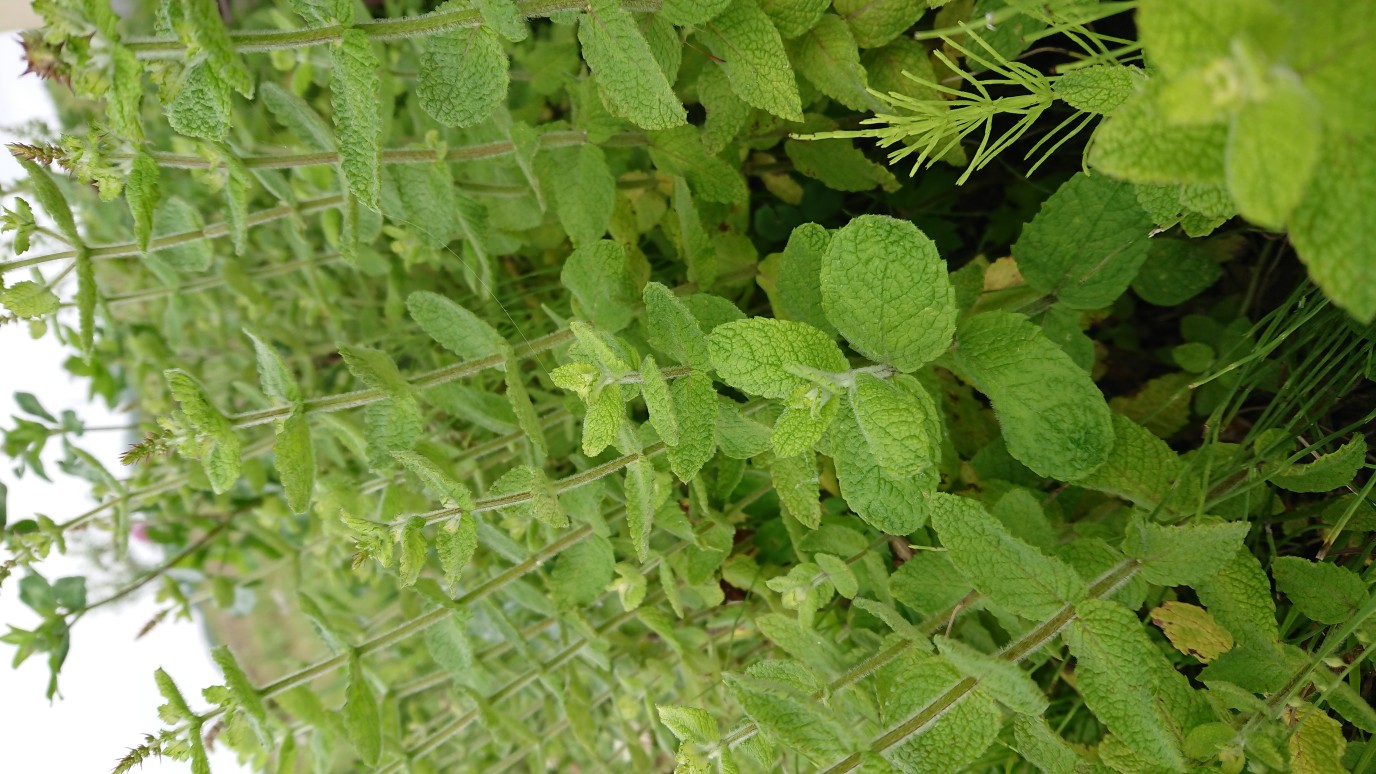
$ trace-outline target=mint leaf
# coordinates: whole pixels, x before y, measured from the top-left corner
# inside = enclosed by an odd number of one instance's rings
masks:
[[[653,528],[656,500],[655,471],[652,463],[643,457],[638,457],[626,467],[625,490],[627,525],[630,539],[635,550],[638,561],[643,562],[647,560],[649,553],[649,538]]]
[[[1338,305],[1360,321],[1369,322],[1376,317],[1376,264],[1358,259],[1366,245],[1372,244],[1376,237],[1376,144],[1369,134],[1361,134],[1346,142],[1323,142],[1320,160],[1304,198],[1289,219],[1290,236],[1313,281]]]
[[[384,392],[393,397],[412,397],[412,388],[408,381],[402,376],[392,358],[385,352],[369,347],[339,344],[337,348],[346,365],[351,373],[370,388]]]
[[[352,28],[344,31],[339,42],[331,49],[331,97],[342,171],[349,191],[370,210],[378,211],[380,202],[380,141],[382,126],[380,119],[381,89],[380,63],[367,36],[362,30]]]
[[[1272,561],[1271,568],[1278,589],[1286,595],[1304,615],[1317,622],[1336,625],[1346,622],[1369,598],[1370,591],[1360,575],[1349,570],[1327,562],[1313,562],[1297,557],[1278,557]]]
[[[1145,79],[1145,75],[1140,68],[1116,64],[1104,64],[1073,70],[1056,78],[1052,86],[1056,96],[1077,110],[1100,115],[1109,115],[1130,97]]]
[[[789,121],[802,121],[802,107],[797,85],[778,30],[769,17],[754,0],[733,0],[729,7],[698,31],[725,72],[733,90],[747,103]]]
[[[182,135],[212,141],[218,141],[224,138],[230,125],[231,97],[230,86],[207,60],[203,60],[193,64],[184,70],[173,99],[167,108],[168,122],[172,129]]]
[[[0,290],[0,302],[9,312],[17,317],[33,318],[51,314],[57,311],[60,305],[59,299],[47,287],[31,280],[23,280]]]
[[[707,338],[698,322],[686,306],[670,289],[657,281],[645,284],[642,295],[646,311],[645,323],[650,344],[658,350],[668,355],[678,362],[700,370],[712,366]]]
[[[1076,659],[1076,687],[1093,713],[1124,743],[1138,754],[1169,770],[1184,771],[1184,763],[1179,744],[1155,695],[1158,689],[1158,675],[1162,668],[1176,676],[1160,651],[1149,640],[1136,616],[1118,603],[1089,598],[1076,605],[1076,619],[1062,632],[1065,642]]]
[[[973,691],[944,711],[927,726],[890,749],[884,756],[902,771],[929,772],[955,772],[969,770],[997,738],[1002,721],[999,709],[989,697]],[[912,656],[900,661],[876,681],[876,691],[879,696],[881,719],[886,727],[895,726],[931,706],[947,691],[961,680],[961,674],[942,658]]]
[[[720,736],[716,723],[706,711],[698,708],[657,705],[656,709],[661,722],[681,741],[689,741],[704,745],[712,743]]]
[[[897,189],[898,182],[887,168],[870,160],[848,139],[819,139],[799,140],[789,139],[784,142],[785,151],[799,173],[818,180],[830,188],[841,191],[867,191],[882,186],[886,192]]]
[[[154,234],[162,236],[201,229],[204,225],[199,212],[178,195],[163,199],[155,211]],[[213,251],[209,242],[204,240],[197,240],[183,244],[157,250],[153,253],[179,271],[186,272],[201,272],[209,268],[213,261]]]
[[[488,322],[459,304],[441,295],[428,291],[416,291],[407,296],[406,306],[412,317],[431,338],[451,352],[465,360],[478,359],[505,352],[510,345]]]
[[[463,570],[474,554],[477,546],[476,521],[471,515],[464,515],[445,522],[436,533],[436,548],[448,591],[451,597],[456,595]]]
[[[1139,516],[1127,527],[1123,547],[1124,553],[1142,561],[1141,576],[1152,583],[1169,586],[1186,585],[1192,586],[1208,578],[1225,566],[1239,550],[1250,526],[1245,522],[1196,523],[1180,526],[1166,526],[1147,521]]]
[[[788,513],[811,530],[820,526],[821,514],[819,482],[815,455],[808,453],[795,456],[775,459],[770,468],[771,479],[780,501]]]
[[[790,319],[809,324],[834,336],[837,330],[825,316],[820,285],[822,259],[831,238],[830,232],[815,223],[807,223],[794,228],[782,255],[776,282],[776,293],[783,310]]]
[[[834,0],[833,5],[837,13],[850,27],[856,41],[861,47],[870,48],[882,46],[898,37],[921,18],[925,10],[923,4],[906,0]]]
[[[931,522],[951,561],[977,590],[1014,614],[1034,620],[1050,618],[1066,606],[1085,599],[1086,585],[1071,567],[1058,559],[1045,555],[1032,546],[1014,537],[975,500],[942,493],[932,493],[925,496]]]
[[[679,442],[679,426],[668,383],[660,371],[652,355],[646,355],[640,368],[641,380],[641,391],[645,401],[650,421],[662,440],[669,446],[676,446]]]
[[[636,23],[617,0],[594,0],[579,23],[578,35],[584,57],[593,73],[600,94],[609,111],[645,129],[665,129],[686,123],[686,111],[673,91],[670,82],[656,61],[648,43]]]
[[[52,218],[60,233],[72,243],[81,244],[81,239],[69,205],[64,195],[45,168],[22,156],[14,156],[26,172],[34,195],[45,212]]]
[[[146,153],[139,153],[132,163],[123,191],[134,222],[135,238],[141,252],[146,252],[153,232],[154,215],[161,195],[159,182],[160,172],[158,164]]]
[[[1126,416],[1114,413],[1111,418],[1113,433],[1112,451],[1105,462],[1087,475],[1074,480],[1076,485],[1117,495],[1144,509],[1152,509],[1164,503],[1182,474],[1182,464],[1178,455],[1161,439]]]
[[[271,749],[272,734],[268,726],[268,718],[266,708],[260,695],[240,666],[231,651],[223,644],[212,649],[211,656],[224,675],[225,685],[233,699],[234,705],[248,721],[255,734],[265,749]]]
[[[610,541],[599,535],[592,535],[560,553],[550,573],[549,586],[554,599],[561,608],[568,609],[587,605],[596,600],[611,582],[614,574],[615,556]]]
[[[586,244],[574,250],[565,261],[561,274],[561,281],[572,294],[584,316],[597,327],[609,332],[616,332],[625,328],[632,320],[635,295],[625,249],[620,243],[605,239]]]
[[[787,45],[792,61],[797,70],[813,84],[819,91],[853,110],[870,111],[882,107],[869,92],[864,68],[860,64],[859,50],[850,29],[837,15],[825,14],[809,29]],[[824,0],[820,5],[824,10],[827,4]]]
[[[302,392],[294,376],[288,368],[277,350],[256,333],[246,328],[245,332],[253,342],[257,361],[258,370],[264,393],[270,397],[290,403],[296,403],[302,400]]]
[[[505,100],[509,82],[507,55],[497,34],[489,27],[479,26],[469,29],[456,30],[427,37],[420,57],[416,93],[419,104],[434,119],[445,126],[468,127],[482,122]]]
[[[1062,186],[1045,202],[1035,218],[1025,226],[1012,251],[1020,272],[1031,286],[1042,292],[1055,295],[1059,303],[1078,309],[1096,309],[1108,306],[1127,289],[1146,257],[1150,244],[1147,238],[1155,225],[1138,203],[1134,186],[1102,176],[1078,173]]]
[[[272,115],[284,126],[310,147],[319,150],[335,150],[335,134],[329,125],[305,100],[274,82],[268,81],[260,86],[258,95],[260,100]]]
[[[758,5],[767,14],[783,38],[792,39],[804,34],[814,27],[823,16],[829,4],[828,0],[758,0]]]
[[[1042,690],[1019,665],[1003,658],[983,653],[960,641],[942,636],[933,638],[939,652],[960,672],[979,681],[978,689],[1020,715],[1039,716],[1046,712],[1048,701]]]
[[[408,450],[396,450],[391,452],[391,456],[417,477],[431,494],[439,498],[446,507],[456,507],[466,511],[471,510],[474,506],[473,494],[466,485],[454,478],[452,474],[429,458],[416,452]]]
[[[885,470],[874,457],[852,409],[847,405],[841,408],[831,426],[831,453],[841,490],[850,508],[866,522],[883,532],[896,535],[907,535],[917,530],[926,522],[927,514],[923,494],[935,489],[937,479],[935,467],[928,468],[923,475],[895,475]]]
[[[904,375],[895,376],[893,381],[885,381],[867,373],[858,373],[849,392],[849,401],[858,425],[876,462],[888,472],[899,477],[913,475],[938,463],[941,434],[941,418],[931,398],[917,381]]]
[[[717,444],[717,395],[710,377],[700,371],[695,370],[687,377],[675,381],[671,388],[671,394],[674,412],[679,424],[679,442],[669,447],[667,454],[671,470],[681,481],[688,482],[695,478],[702,467],[714,455]]]
[[[1001,311],[973,315],[961,324],[951,361],[990,399],[1011,455],[1038,474],[1068,481],[1085,476],[1107,460],[1113,445],[1112,415],[1095,383],[1064,351],[1046,339],[1039,329],[1023,316]]]
[[[342,709],[343,725],[362,762],[368,766],[375,766],[380,759],[382,744],[382,722],[376,697],[366,679],[357,654],[350,656],[345,702]]]
[[[726,674],[724,679],[732,695],[749,717],[790,749],[818,764],[824,764],[842,757],[848,752],[847,731],[830,713],[823,712],[821,705],[811,697],[815,682],[809,685],[810,674],[795,662],[769,661],[754,665],[743,674]],[[808,677],[799,679],[798,672]]]
[[[677,26],[697,26],[710,21],[724,10],[730,4],[731,0],[664,0],[659,13],[670,23]]]
[[[304,513],[308,511],[316,474],[316,463],[309,425],[303,410],[298,407],[279,425],[273,451],[274,465],[282,485],[288,508],[293,513]]]
[[[1216,620],[1230,632],[1239,643],[1270,644],[1278,640],[1275,606],[1270,587],[1270,581],[1255,556],[1246,551],[1239,551],[1211,577],[1193,584],[1199,598]]]
[[[542,176],[552,182],[556,213],[575,248],[590,244],[606,235],[615,208],[616,194],[616,181],[607,164],[603,150],[599,146],[588,143],[574,148],[547,151],[540,156]]]
[[[788,397],[796,388],[812,386],[812,382],[796,373],[809,371],[836,373],[848,371],[849,365],[838,346],[823,332],[806,324],[769,318],[753,318],[726,323],[717,327],[709,335],[712,365],[722,381],[749,394],[778,399]]]
[[[1269,482],[1288,491],[1303,493],[1327,492],[1349,485],[1366,463],[1367,445],[1364,435],[1358,433],[1353,436],[1351,441],[1334,451],[1307,463],[1292,465],[1268,477]]]
[[[949,346],[955,326],[956,306],[945,265],[938,255],[934,243],[911,223],[884,216],[861,215],[834,233],[824,253],[820,272],[822,301],[827,317],[855,349],[873,360],[892,364],[901,371],[910,372],[938,357]]]

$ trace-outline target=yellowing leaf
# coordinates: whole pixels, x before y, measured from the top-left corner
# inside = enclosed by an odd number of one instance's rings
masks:
[[[1182,653],[1193,656],[1203,663],[1208,663],[1232,648],[1234,641],[1232,635],[1217,622],[1207,611],[1197,606],[1176,601],[1166,601],[1150,612],[1151,622],[1160,627],[1173,646]]]

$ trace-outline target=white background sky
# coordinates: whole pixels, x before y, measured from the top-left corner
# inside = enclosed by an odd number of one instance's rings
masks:
[[[104,774],[130,748],[161,727],[155,709],[161,703],[152,675],[160,665],[172,676],[194,707],[203,707],[199,690],[222,680],[208,656],[208,644],[200,622],[164,622],[141,640],[134,641],[139,629],[158,612],[154,582],[123,602],[95,610],[77,625],[59,685],[62,698],[49,702],[44,696],[48,675],[45,655],[35,654],[16,671],[9,670],[13,648],[0,646],[0,771],[22,774]],[[12,426],[11,416],[20,413],[12,398],[15,391],[33,392],[53,416],[70,407],[90,425],[126,424],[129,420],[110,413],[102,404],[88,402],[85,387],[61,368],[68,354],[51,335],[34,342],[25,325],[0,325],[0,424]],[[49,484],[30,474],[17,480],[7,460],[0,458],[0,479],[9,487],[8,510],[10,523],[40,512],[60,522],[91,507],[87,483],[63,475],[54,464],[61,444],[51,442],[46,468],[54,483]],[[19,77],[24,67],[15,33],[0,33],[0,142],[27,139],[12,130],[33,119],[52,121],[52,107],[39,80],[33,76]],[[96,574],[89,585],[89,600],[105,597],[109,573],[92,568],[78,545],[71,545],[67,556],[52,556],[39,568],[50,580],[67,575]],[[0,586],[0,632],[9,624],[32,629],[38,618],[19,602],[17,574]],[[120,432],[87,434],[79,443],[120,476],[118,457],[130,440]],[[210,757],[215,774],[242,771],[228,752],[221,747]],[[188,772],[189,764],[152,759],[141,772]],[[0,153],[0,180],[7,184],[23,174],[7,153]],[[6,243],[0,261],[12,258]]]

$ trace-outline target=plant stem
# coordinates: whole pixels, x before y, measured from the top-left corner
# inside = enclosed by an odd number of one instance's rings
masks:
[[[252,227],[290,216],[294,214],[307,215],[341,206],[345,198],[343,194],[333,194],[304,201],[296,205],[287,204],[251,213],[245,220],[246,227]],[[228,235],[232,229],[227,222],[222,221],[197,229],[151,239],[147,252],[159,250],[205,239],[211,239]],[[0,275],[14,270],[55,261],[77,258],[78,250],[69,250],[30,258],[0,263]],[[129,243],[89,247],[89,254],[92,259],[101,260],[137,256],[143,254],[137,243]]]
[[[905,721],[872,741],[870,752],[880,753],[898,744],[940,718],[979,684],[976,678],[966,677],[938,696]],[[1038,650],[1051,640],[1076,617],[1074,605],[1066,605],[1054,616],[1036,627],[1008,646],[999,654],[999,658],[1011,663],[1017,663]],[[1139,560],[1129,559],[1121,562],[1102,575],[1089,589],[1088,598],[1101,598],[1113,592],[1133,577],[1141,566]],[[852,771],[861,764],[861,753],[857,752],[826,769],[822,774],[841,774]]]
[[[363,21],[352,26],[363,31],[372,41],[385,42],[435,34],[447,31],[482,26],[480,11],[464,9],[435,12],[418,16]],[[251,53],[314,46],[341,40],[345,28],[341,24],[288,30],[230,32],[230,40],[239,53]],[[157,37],[153,38],[130,38],[124,43],[140,59],[176,59],[185,56],[186,45],[176,38]],[[517,0],[517,11],[526,19],[546,17],[562,12],[585,10],[588,6],[587,0]],[[660,9],[661,0],[623,0],[622,6],[628,11],[654,12]]]
[[[495,141],[479,144],[449,148],[442,155],[429,148],[396,148],[381,150],[380,157],[381,164],[426,164],[440,162],[458,162],[484,160],[506,156],[515,152],[515,145],[509,141]],[[237,159],[249,168],[270,169],[285,169],[338,164],[340,153],[332,151],[317,152],[255,155],[242,156]],[[152,152],[151,156],[162,167],[182,169],[199,169],[210,168],[214,162],[199,155]],[[589,142],[585,132],[577,130],[547,132],[539,137],[538,150],[584,145]],[[630,147],[644,145],[648,142],[646,135],[640,132],[627,132],[614,135],[599,145],[607,147]],[[105,156],[112,161],[132,160],[135,154],[115,151]]]

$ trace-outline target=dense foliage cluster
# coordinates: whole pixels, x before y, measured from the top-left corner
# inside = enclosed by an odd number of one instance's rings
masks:
[[[5,322],[71,345],[70,371],[129,414],[141,437],[120,465],[82,450],[83,423],[24,393],[3,447],[20,474],[41,475],[44,446],[61,443],[64,469],[87,477],[101,504],[81,515],[9,514],[0,580],[44,619],[0,639],[59,670],[83,613],[155,583],[169,617],[206,609],[227,645],[213,651],[225,684],[188,691],[159,670],[163,722],[116,769],[162,754],[207,772],[206,746],[229,745],[257,769],[277,771],[769,771],[1324,772],[1376,770],[1376,712],[1371,709],[1375,503],[1366,435],[1375,416],[1376,3],[1329,0],[825,0],[288,0],[163,0],[120,19],[104,0],[34,0],[48,25],[24,36],[31,69],[61,85],[62,132],[10,147],[30,176],[3,222],[15,254],[0,266]],[[45,575],[42,559],[75,539],[100,543],[124,579],[110,589]],[[147,568],[125,559],[131,534],[163,546],[166,562]]]

